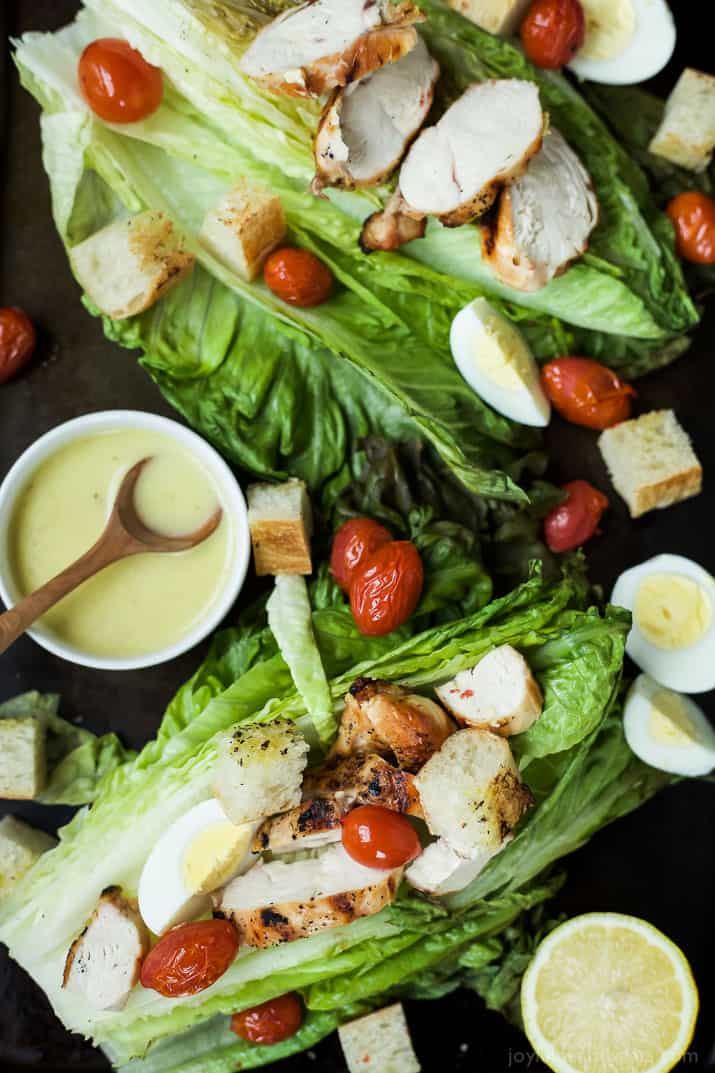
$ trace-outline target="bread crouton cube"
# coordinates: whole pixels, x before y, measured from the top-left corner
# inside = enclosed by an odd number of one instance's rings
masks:
[[[0,898],[33,866],[43,853],[57,845],[57,840],[44,832],[36,829],[14,816],[7,815],[0,822]]]
[[[204,219],[200,234],[201,242],[209,252],[242,278],[250,282],[258,276],[268,255],[285,240],[286,224],[282,203],[279,197],[267,191],[242,182],[231,190],[215,207],[209,210]]]
[[[649,146],[650,152],[686,169],[698,172],[705,170],[710,164],[715,146],[715,76],[687,67],[683,72],[666,103],[663,119]]]
[[[508,36],[516,32],[532,1],[533,0],[448,0],[449,6],[483,29],[491,33],[504,36]]]
[[[128,318],[149,308],[178,284],[194,266],[194,256],[184,248],[183,240],[170,220],[160,212],[147,211],[109,225],[70,250],[70,260],[74,273],[90,299],[103,313],[116,320]]]
[[[338,1032],[349,1073],[420,1073],[421,1067],[414,1051],[402,1004],[395,1003],[339,1027]]]
[[[212,781],[212,792],[220,802],[228,818],[236,825],[250,823],[270,815],[286,811],[300,803],[303,773],[307,763],[308,745],[296,725],[285,720],[277,720],[264,724],[237,725],[219,740],[218,753]]]
[[[248,506],[248,517],[252,540],[256,571],[259,576],[282,574],[308,575],[312,572],[310,541],[312,530],[312,513],[305,482],[293,479],[281,484],[256,484],[249,487],[247,492]]]
[[[44,787],[46,779],[45,728],[41,720],[28,716],[26,717],[10,717],[0,719],[0,798],[15,800],[33,800]]]
[[[615,488],[626,502],[632,517],[636,518],[653,509],[660,509],[699,494],[702,488],[702,468],[688,437],[672,410],[662,410],[648,413],[605,430],[597,442]]]

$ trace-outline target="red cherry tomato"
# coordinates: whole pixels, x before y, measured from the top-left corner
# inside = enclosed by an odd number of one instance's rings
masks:
[[[347,521],[341,525],[335,536],[333,544],[330,565],[331,572],[343,591],[348,592],[355,574],[367,557],[383,545],[392,541],[392,534],[384,526],[369,518],[355,518]]]
[[[392,541],[379,548],[371,555],[366,558],[354,577],[350,592],[351,609],[360,633],[370,636],[380,636],[389,633],[405,623],[416,609],[422,591],[424,576],[421,558],[414,544],[408,541]]]
[[[697,192],[687,192],[679,195],[670,201],[666,209],[675,227],[677,249],[680,256],[689,261],[701,264],[715,264],[715,201],[707,196]]]
[[[360,864],[368,867],[390,869],[399,867],[416,858],[421,853],[421,846],[417,833],[404,815],[379,806],[365,805],[352,810],[343,821],[342,832],[342,843],[347,853]]]
[[[31,320],[21,309],[13,307],[0,308],[0,385],[13,377],[18,370],[30,359],[35,349],[37,341],[36,331]]]
[[[332,273],[322,261],[308,250],[286,247],[275,251],[269,256],[264,267],[264,281],[271,291],[283,301],[289,304],[304,308],[316,306],[326,301],[330,296],[334,282]]]
[[[586,25],[583,9],[579,0],[534,0],[520,28],[521,41],[527,56],[534,64],[542,68],[557,69],[568,63],[584,43]]]
[[[192,995],[202,991],[216,982],[230,966],[238,952],[239,940],[237,930],[228,920],[214,919],[176,926],[162,936],[144,960],[141,972],[142,987],[155,990],[165,997],[175,997]]]
[[[546,517],[544,523],[544,532],[546,543],[552,552],[565,552],[581,546],[595,534],[602,515],[609,505],[608,498],[586,480],[575,480],[564,485],[561,490],[568,494],[565,501],[553,509]]]
[[[257,1044],[276,1044],[294,1035],[301,1026],[303,1019],[303,1008],[299,996],[294,992],[290,992],[254,1007],[233,1015],[230,1024],[231,1030],[242,1039]]]
[[[609,428],[629,418],[632,410],[632,399],[636,394],[635,390],[616,375],[612,370],[592,359],[573,357],[564,357],[552,361],[543,367],[541,374],[544,390],[558,413],[567,420],[575,424],[598,430]]]
[[[78,73],[81,90],[91,109],[103,120],[118,124],[135,122],[146,118],[159,108],[163,95],[163,78],[160,70],[147,62],[140,53],[122,39],[102,38],[91,42],[85,49],[79,61]]]

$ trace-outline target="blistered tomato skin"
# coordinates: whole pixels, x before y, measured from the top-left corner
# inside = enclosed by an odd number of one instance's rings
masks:
[[[392,869],[400,867],[415,859],[421,853],[421,845],[417,834],[408,819],[401,814],[379,806],[365,805],[352,810],[343,821],[342,840],[345,851],[362,866],[380,869]]]
[[[330,564],[331,573],[343,591],[349,592],[355,574],[368,556],[393,539],[392,535],[386,527],[369,518],[355,518],[347,521],[341,525],[336,534],[333,543]]]
[[[0,384],[10,380],[31,358],[37,343],[37,337],[34,325],[25,312],[16,307],[2,307],[0,311]]]
[[[544,522],[544,534],[547,545],[552,552],[559,553],[576,549],[588,541],[596,533],[602,515],[609,505],[607,497],[585,480],[576,480],[565,484],[561,489],[568,497],[548,514]]]
[[[275,251],[269,256],[264,267],[264,281],[271,291],[284,302],[302,308],[314,307],[326,301],[331,295],[334,281],[332,273],[323,262],[310,251],[291,247],[286,247]]]
[[[208,988],[220,978],[233,962],[239,949],[239,940],[237,930],[229,921],[217,919],[179,925],[162,936],[144,960],[141,972],[141,983],[143,987],[154,990],[165,997],[171,998],[196,994]]]
[[[637,395],[633,387],[620,379],[616,373],[595,360],[577,357],[564,357],[552,361],[543,367],[541,374],[543,388],[555,409],[563,418],[577,425],[599,430],[608,428],[630,418],[632,410],[632,399]]]
[[[668,205],[666,210],[675,227],[677,251],[681,257],[691,262],[701,264],[715,264],[715,201],[704,194],[693,192],[686,192],[675,197]]]
[[[417,606],[422,591],[424,578],[422,561],[416,547],[410,541],[394,541],[384,545],[366,559],[354,577],[350,592],[351,609],[356,623],[361,633],[368,636],[380,636],[390,633],[408,620]]]
[[[252,1043],[268,1045],[278,1043],[293,1036],[301,1027],[303,1020],[303,1007],[299,996],[294,992],[290,992],[254,1007],[233,1015],[230,1024],[231,1030],[242,1039]]]
[[[548,69],[559,69],[568,63],[582,46],[585,38],[585,16],[579,0],[534,0],[520,28],[520,35],[527,57],[537,66]]]
[[[163,78],[161,70],[148,63],[141,54],[124,40],[117,38],[102,38],[89,43],[79,60],[78,75],[82,94],[94,113],[107,122],[118,124],[131,123],[145,119],[159,108],[163,97]]]

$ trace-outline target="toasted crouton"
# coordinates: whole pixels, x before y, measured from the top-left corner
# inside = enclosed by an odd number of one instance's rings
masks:
[[[449,6],[483,29],[491,33],[504,36],[508,36],[516,32],[532,1],[533,0],[448,0]]]
[[[413,1048],[402,1004],[396,1003],[338,1027],[338,1033],[349,1073],[420,1073],[421,1067]]]
[[[684,168],[697,172],[705,170],[710,164],[715,146],[715,76],[687,67],[683,72],[666,103],[663,119],[649,146],[650,152]]]
[[[289,574],[306,575],[312,572],[310,541],[312,530],[312,512],[305,484],[302,480],[292,479],[281,484],[256,484],[249,486],[247,494],[249,513],[249,521],[257,575],[261,576],[271,574]]]
[[[31,868],[44,852],[54,847],[57,843],[56,839],[13,816],[9,815],[0,820],[0,897]]]
[[[201,242],[214,256],[242,278],[250,282],[258,276],[268,255],[283,242],[286,234],[286,223],[282,203],[279,197],[243,181],[235,187],[213,208],[206,214],[200,233]]]
[[[636,518],[653,509],[661,509],[696,495],[702,490],[702,468],[688,437],[672,410],[662,410],[648,413],[636,419],[624,422],[604,431],[597,442],[615,488],[626,502],[632,517]]]
[[[36,798],[44,787],[46,779],[45,728],[43,722],[30,716],[0,718],[0,798],[15,800],[30,800]]]
[[[504,736],[524,733],[541,714],[543,705],[542,693],[523,656],[510,645],[502,645],[489,652],[474,668],[459,672],[454,678],[436,689],[438,697],[460,723],[493,731]]]
[[[462,857],[469,858],[499,851],[533,800],[530,790],[522,781],[507,740],[486,730],[467,728],[452,735],[416,776],[415,781],[428,827],[434,835],[444,838],[450,848]]]
[[[296,726],[284,719],[265,724],[253,724],[235,727],[220,739],[219,750],[212,783],[212,790],[232,823],[239,825],[253,822],[274,813],[289,810],[300,803],[302,778],[307,761],[308,745]]]
[[[193,267],[194,257],[185,248],[171,221],[163,213],[147,211],[109,225],[70,250],[70,259],[75,275],[89,297],[101,312],[117,321],[140,313],[150,307],[181,281]]]

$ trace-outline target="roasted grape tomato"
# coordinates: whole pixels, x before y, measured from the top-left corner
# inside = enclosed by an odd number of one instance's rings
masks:
[[[343,821],[342,830],[342,842],[347,853],[362,866],[383,869],[391,869],[400,867],[415,859],[421,853],[421,846],[417,833],[405,816],[386,808],[372,805],[363,805],[349,812]]]
[[[29,361],[36,347],[37,337],[33,323],[23,310],[13,307],[0,308],[0,385],[12,378],[19,369]]]
[[[544,522],[544,532],[546,543],[552,552],[565,552],[579,547],[589,540],[596,532],[602,515],[609,505],[607,497],[585,480],[574,480],[561,487],[567,498],[547,515]]]
[[[300,1029],[303,1019],[303,1007],[299,996],[293,991],[233,1015],[230,1024],[231,1030],[242,1039],[252,1043],[268,1045],[278,1043],[293,1036]]]
[[[222,976],[234,960],[239,948],[238,934],[234,926],[227,920],[215,919],[179,925],[173,928],[161,937],[143,962],[141,973],[141,983],[146,988],[155,990],[165,997],[177,997],[195,994],[208,988]]]
[[[558,69],[568,63],[584,43],[586,26],[584,12],[580,0],[534,0],[521,25],[520,32],[521,40],[527,56],[536,66],[548,69]]]
[[[355,574],[350,592],[351,609],[360,633],[370,636],[382,636],[396,629],[408,620],[416,608],[422,591],[424,576],[421,558],[414,544],[408,541],[393,541],[384,545],[368,556]]]
[[[160,69],[148,63],[141,54],[124,40],[116,38],[101,38],[90,43],[85,49],[79,61],[78,74],[82,93],[93,112],[107,122],[118,124],[137,122],[146,118],[159,108],[163,95],[163,77]]]
[[[341,525],[336,534],[333,543],[330,564],[331,573],[344,592],[348,592],[355,574],[366,558],[379,548],[393,539],[392,535],[387,528],[372,519],[363,517],[350,519]]]
[[[701,264],[715,264],[715,201],[706,195],[695,192],[687,192],[679,195],[670,201],[666,210],[675,227],[677,249],[680,256],[689,261]]]
[[[324,263],[310,251],[291,247],[286,247],[275,251],[269,256],[264,267],[264,281],[271,291],[283,301],[289,304],[304,308],[316,306],[326,301],[330,296],[334,282],[332,273]]]
[[[541,375],[544,390],[557,412],[567,420],[575,424],[598,430],[606,429],[631,417],[632,399],[637,394],[630,385],[620,379],[616,373],[595,360],[577,357],[563,357],[550,362],[543,367]]]

